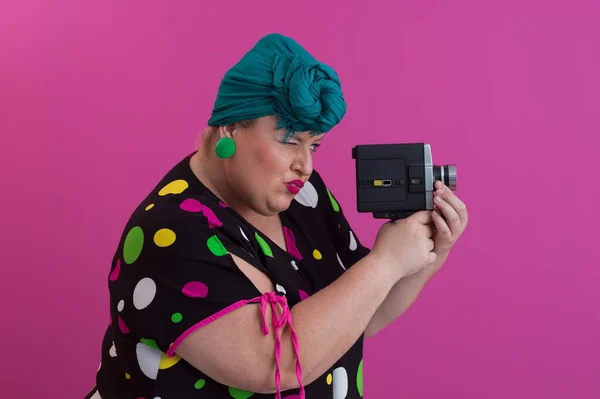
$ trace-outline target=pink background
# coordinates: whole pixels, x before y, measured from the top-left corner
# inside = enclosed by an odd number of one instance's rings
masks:
[[[2,256],[0,398],[80,398],[92,387],[99,362],[101,338],[108,319],[107,272],[118,237],[135,204],[171,165],[191,150],[209,115],[220,77],[260,36],[273,31],[291,35],[340,74],[349,106],[347,117],[328,137],[314,162],[345,207],[349,218],[368,246],[372,244],[380,221],[355,211],[354,166],[349,151],[354,144],[423,141],[431,143],[435,162],[458,164],[459,195],[470,207],[470,225],[444,268],[427,287],[413,308],[398,322],[367,343],[365,358],[365,391],[368,398],[460,399],[531,398],[600,398],[600,264],[597,254],[600,218],[598,208],[600,105],[600,1],[586,1],[341,1],[79,1],[14,1],[0,5],[0,91]]]

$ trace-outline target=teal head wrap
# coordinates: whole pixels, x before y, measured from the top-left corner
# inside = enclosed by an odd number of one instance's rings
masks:
[[[327,132],[341,121],[346,111],[346,105],[337,73],[329,66],[318,61],[295,41],[288,37],[278,34],[269,34],[258,41],[225,75],[221,82],[211,117],[208,122],[209,126],[225,126],[234,122],[270,115],[275,115],[278,119],[278,127],[287,130],[286,139],[296,132],[310,131],[314,134],[321,134]]]

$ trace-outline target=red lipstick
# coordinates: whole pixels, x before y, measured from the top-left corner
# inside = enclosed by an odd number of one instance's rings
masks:
[[[285,184],[288,190],[289,191],[293,194],[297,194],[304,185],[304,182],[300,180],[292,180],[294,181],[286,182]]]

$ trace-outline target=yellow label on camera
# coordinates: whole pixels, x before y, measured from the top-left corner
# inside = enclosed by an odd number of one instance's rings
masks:
[[[381,186],[383,185],[382,180],[374,180],[374,186]]]

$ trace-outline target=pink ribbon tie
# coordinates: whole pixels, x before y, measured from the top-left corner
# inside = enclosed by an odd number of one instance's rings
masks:
[[[289,325],[293,345],[296,356],[296,373],[300,389],[300,398],[305,399],[305,392],[302,380],[302,373],[299,356],[299,345],[296,333],[292,325],[292,315],[285,296],[280,296],[273,292],[266,292],[260,298],[261,302],[262,322],[262,330],[264,335],[269,335],[269,330],[266,321],[266,308],[270,305],[272,312],[272,321],[275,331],[276,340],[275,347],[276,368],[275,375],[276,389],[277,387],[276,399],[281,399],[281,391],[280,387],[281,383],[280,369],[279,365],[281,354],[281,343],[279,330]],[[283,312],[278,318],[277,314],[277,304],[281,305]]]
[[[266,314],[267,306],[270,305],[272,312],[272,322],[275,329],[275,334],[276,338],[275,349],[276,366],[275,379],[277,391],[276,395],[276,399],[281,399],[281,380],[279,364],[281,355],[281,343],[279,330],[289,324],[293,346],[296,356],[296,374],[298,379],[300,390],[300,398],[305,399],[305,390],[302,381],[302,373],[299,356],[299,345],[296,333],[292,325],[292,316],[286,298],[274,292],[267,292],[260,296],[249,300],[241,300],[194,325],[180,335],[170,347],[167,352],[167,356],[174,356],[176,349],[182,341],[194,331],[204,326],[226,314],[248,303],[255,303],[260,301],[262,317],[261,320],[263,335],[268,335],[269,331],[266,320]],[[278,318],[277,313],[277,304],[281,305],[283,309],[282,313]]]

